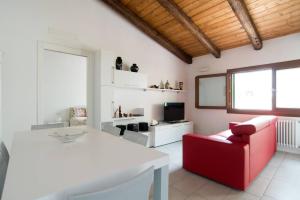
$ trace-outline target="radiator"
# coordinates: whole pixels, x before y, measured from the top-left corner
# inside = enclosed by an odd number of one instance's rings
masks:
[[[282,148],[299,148],[300,144],[300,122],[299,120],[291,119],[279,119],[277,123],[277,145]]]

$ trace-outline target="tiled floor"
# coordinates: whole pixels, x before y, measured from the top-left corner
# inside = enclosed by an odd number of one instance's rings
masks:
[[[276,154],[267,166],[246,191],[238,191],[205,178],[188,172],[182,168],[182,144],[180,142],[155,148],[158,150],[170,154],[170,164],[169,199],[172,200],[300,200],[300,155],[289,154],[281,152],[277,152]]]

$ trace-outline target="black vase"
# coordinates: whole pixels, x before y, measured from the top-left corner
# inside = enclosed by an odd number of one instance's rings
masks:
[[[139,68],[136,64],[133,64],[130,69],[132,72],[138,72]]]
[[[122,58],[121,57],[117,57],[116,62],[116,69],[118,70],[122,70]]]

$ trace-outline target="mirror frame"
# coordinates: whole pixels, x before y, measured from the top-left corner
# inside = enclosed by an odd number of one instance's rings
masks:
[[[225,77],[225,93],[227,94],[227,74],[225,73],[221,73],[217,74],[201,75],[195,77],[195,108],[200,109],[227,109],[227,96],[226,94],[226,98],[225,105],[223,106],[200,106],[199,97],[199,80],[202,78],[218,77],[223,76]]]

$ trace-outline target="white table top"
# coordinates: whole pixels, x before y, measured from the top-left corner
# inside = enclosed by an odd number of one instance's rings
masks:
[[[168,155],[127,141],[118,137],[113,136],[103,132],[99,132],[93,129],[80,127],[89,133],[79,138],[75,142],[63,144],[55,138],[48,135],[56,131],[70,131],[70,128],[52,129],[18,133],[15,136],[12,148],[2,200],[31,200],[46,196],[50,194],[93,181],[118,174],[134,168],[145,168],[153,165],[157,169],[168,164],[169,160]]]

